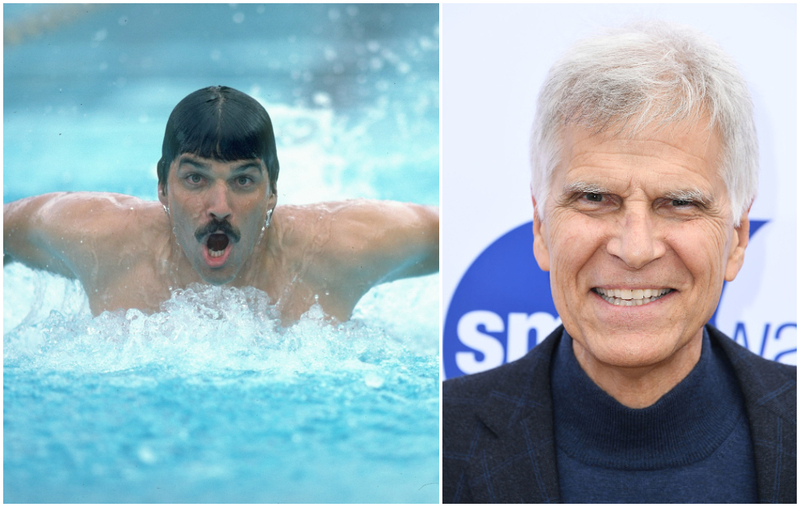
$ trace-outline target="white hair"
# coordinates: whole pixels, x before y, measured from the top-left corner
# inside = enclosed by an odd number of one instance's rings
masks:
[[[539,217],[544,218],[543,209],[549,195],[553,171],[560,161],[563,129],[575,125],[600,133],[614,127],[614,135],[634,136],[649,127],[657,127],[684,120],[697,120],[707,115],[710,130],[716,129],[722,142],[721,174],[728,191],[734,221],[737,226],[756,195],[758,171],[758,146],[753,116],[753,107],[747,87],[734,62],[715,41],[693,28],[652,20],[609,30],[599,36],[578,42],[552,67],[540,91],[531,137],[532,194],[537,202]]]

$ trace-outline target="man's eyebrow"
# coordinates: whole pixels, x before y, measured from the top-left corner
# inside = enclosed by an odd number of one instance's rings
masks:
[[[707,205],[713,202],[713,198],[697,188],[689,188],[685,189],[677,189],[666,193],[665,196],[667,199],[694,202]]]
[[[185,155],[182,155],[179,160],[179,165],[187,164],[199,169],[207,169],[205,170],[211,169],[209,165],[200,161],[189,157]]]
[[[242,172],[252,168],[255,168],[259,170],[259,172],[263,172],[262,163],[254,161],[249,161],[251,162],[246,162],[234,168],[233,168],[232,172]]]
[[[689,201],[707,205],[714,201],[713,197],[697,188],[686,188],[672,190],[665,193],[664,197],[668,199],[675,200]],[[604,194],[611,193],[610,190],[597,184],[583,181],[577,181],[565,184],[562,190],[564,194],[587,193]]]
[[[611,192],[607,188],[599,186],[599,185],[582,181],[577,181],[565,184],[562,190],[563,194],[586,193],[606,194]]]

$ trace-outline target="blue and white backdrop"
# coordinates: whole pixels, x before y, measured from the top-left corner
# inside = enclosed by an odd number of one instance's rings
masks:
[[[751,211],[751,235],[744,266],[734,282],[726,284],[713,323],[737,342],[771,360],[796,364],[797,291],[796,287],[797,203],[796,154],[797,130],[797,72],[796,4],[621,5],[443,5],[442,25],[442,259],[442,306],[443,310],[442,379],[479,372],[521,357],[561,323],[550,297],[549,274],[540,271],[532,255],[532,210],[529,188],[528,137],[538,91],[550,66],[573,42],[607,26],[616,26],[633,19],[658,18],[694,26],[715,38],[738,63],[753,97],[760,147],[760,191]]]

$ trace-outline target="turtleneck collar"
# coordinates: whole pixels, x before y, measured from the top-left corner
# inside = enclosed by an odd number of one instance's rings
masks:
[[[704,328],[701,356],[696,366],[680,383],[651,406],[641,409],[631,409],[621,404],[599,388],[582,369],[574,356],[571,337],[564,331],[553,359],[551,372],[555,435],[558,448],[575,459],[589,465],[625,470],[652,470],[691,464],[706,458],[721,444],[734,428],[741,413],[743,402],[734,376],[722,353],[714,350]]]

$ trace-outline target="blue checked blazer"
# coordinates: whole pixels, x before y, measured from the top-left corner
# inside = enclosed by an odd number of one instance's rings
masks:
[[[560,501],[553,427],[553,414],[550,387],[550,362],[563,330],[561,326],[540,344],[519,360],[485,372],[445,381],[443,387],[443,499],[445,503],[548,503]],[[796,367],[768,361],[748,351],[711,326],[706,326],[710,338],[720,345],[733,367],[744,396],[754,450],[759,500],[763,503],[797,503],[796,454]]]

